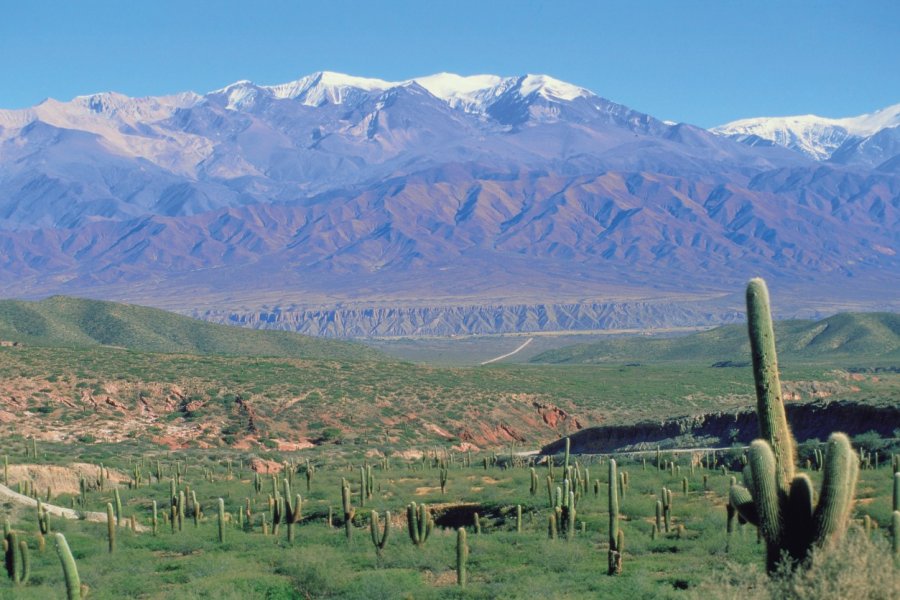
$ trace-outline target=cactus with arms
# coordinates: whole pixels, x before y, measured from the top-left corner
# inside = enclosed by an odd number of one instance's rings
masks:
[[[823,459],[823,482],[818,504],[814,506],[812,483],[805,474],[795,475],[794,442],[786,419],[779,377],[767,287],[762,279],[754,279],[748,284],[747,293],[748,324],[756,389],[760,437],[751,444],[744,475],[748,487],[734,485],[730,492],[730,502],[744,519],[758,526],[766,543],[768,572],[774,572],[784,552],[793,565],[805,560],[811,548],[838,541],[846,529],[852,507],[859,462],[845,433],[834,433],[829,437]]]
[[[391,515],[389,511],[385,511],[385,517],[383,531],[380,525],[380,517],[378,513],[373,510],[370,516],[370,531],[373,544],[375,546],[377,555],[380,556],[386,544],[390,530]]]
[[[421,547],[427,540],[433,528],[433,521],[425,503],[417,506],[414,501],[407,506],[407,516],[408,530],[410,538],[416,546]]]
[[[284,489],[284,518],[286,522],[287,532],[287,538],[289,543],[293,543],[294,539],[294,525],[299,523],[302,507],[302,498],[298,493],[292,502],[290,483],[288,479],[284,479],[283,483]]]

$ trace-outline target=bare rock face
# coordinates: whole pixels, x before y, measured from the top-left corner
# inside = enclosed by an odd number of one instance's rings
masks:
[[[256,328],[287,330],[309,335],[335,337],[381,337],[427,335],[438,336],[573,330],[624,329],[709,325],[733,322],[741,319],[738,312],[728,308],[673,301],[669,302],[635,302],[493,305],[346,308],[348,309],[290,308],[249,313],[218,311],[193,312],[193,316],[214,322]]]

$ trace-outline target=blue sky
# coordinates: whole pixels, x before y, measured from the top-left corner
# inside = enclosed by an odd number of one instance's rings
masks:
[[[492,73],[502,75],[545,73],[588,88],[605,97],[661,118],[711,126],[741,117],[813,113],[834,117],[855,115],[900,102],[900,2],[893,0],[849,2],[809,1],[728,1],[612,2],[505,0],[323,2],[275,0],[202,2],[158,0],[150,2],[83,0],[51,1],[32,0],[6,3],[0,23],[0,108],[21,108],[51,97],[64,100],[80,94],[111,90],[133,95],[155,95],[187,90],[206,92],[243,78],[267,85],[288,81],[321,69],[392,80],[446,71],[464,74]]]

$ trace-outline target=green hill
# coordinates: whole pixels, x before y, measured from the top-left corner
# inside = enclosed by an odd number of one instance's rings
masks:
[[[818,321],[793,320],[776,322],[775,327],[778,352],[781,358],[802,359],[833,357],[900,358],[900,315],[892,313],[843,313]],[[683,337],[659,338],[618,338],[594,343],[573,345],[545,352],[533,358],[532,363],[597,363],[606,361],[679,360],[684,359],[720,362],[749,362],[750,351],[745,324],[724,326]]]
[[[54,296],[38,302],[0,300],[0,340],[10,340],[33,346],[113,346],[148,352],[286,357],[320,359],[361,360],[378,360],[382,354],[361,344],[315,338],[285,331],[253,330],[209,323],[158,309],[118,303],[59,296]]]

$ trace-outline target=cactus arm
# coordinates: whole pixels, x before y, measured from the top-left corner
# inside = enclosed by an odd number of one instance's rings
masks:
[[[777,460],[769,444],[763,440],[755,440],[751,445],[748,456],[753,475],[753,489],[752,493],[759,516],[759,524],[763,536],[771,548],[777,548],[782,538],[783,526],[777,476]]]
[[[745,521],[757,526],[759,525],[759,517],[750,492],[747,488],[739,485],[733,485],[729,494],[729,503]]]
[[[768,290],[763,279],[755,278],[749,282],[746,293],[748,325],[757,401],[757,412],[759,424],[760,437],[769,443],[775,455],[778,487],[781,491],[786,494],[794,475],[795,452],[793,439],[786,418],[778,370],[774,331],[771,316]]]
[[[841,433],[832,433],[828,440],[824,461],[824,471],[819,503],[814,514],[815,542],[820,545],[830,539],[838,539],[845,531],[851,511],[858,470],[858,457],[851,447],[850,442],[846,435]]]
[[[18,580],[20,584],[26,584],[30,576],[30,557],[27,543],[24,539],[19,542],[19,550],[22,568],[21,573]]]
[[[784,544],[789,554],[795,562],[805,558],[813,537],[813,489],[811,481],[805,473],[796,476],[792,482],[788,499],[785,509],[785,521]]]

